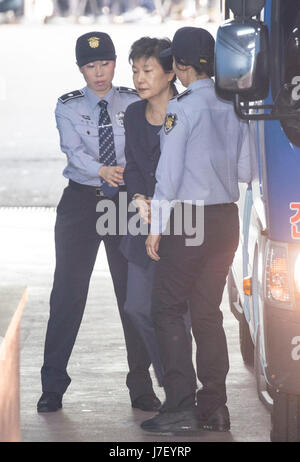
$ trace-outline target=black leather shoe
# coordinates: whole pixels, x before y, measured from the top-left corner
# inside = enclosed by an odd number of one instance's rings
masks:
[[[162,413],[167,412],[167,405],[165,400],[161,405],[159,409],[159,413]]]
[[[141,428],[146,431],[163,434],[173,434],[190,433],[199,432],[199,428],[197,420],[195,414],[194,410],[184,410],[186,411],[171,412],[167,412],[161,413],[151,419],[145,421],[141,424]]]
[[[44,392],[39,400],[37,404],[37,409],[38,413],[55,412],[61,408],[62,408],[62,395],[58,393],[52,392]]]
[[[209,416],[206,418],[198,419],[198,423],[200,428],[204,430],[221,432],[225,432],[230,430],[230,418],[228,409],[226,405],[220,407]]]
[[[139,397],[132,402],[132,407],[135,408],[145,411],[149,411],[155,412],[159,410],[161,406],[161,402],[157,397],[156,395],[152,394],[146,394]]]

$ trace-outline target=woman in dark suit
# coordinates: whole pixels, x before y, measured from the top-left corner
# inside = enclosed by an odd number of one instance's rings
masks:
[[[159,132],[164,122],[168,102],[177,92],[174,84],[175,75],[172,69],[172,61],[168,58],[160,58],[160,52],[170,46],[170,40],[144,37],[133,43],[128,60],[132,63],[134,85],[141,99],[128,107],[124,117],[125,136],[126,142],[125,147],[126,165],[124,173],[124,177],[130,199],[133,199],[145,229],[145,223],[149,222],[150,201],[155,189],[155,172],[160,155]],[[128,261],[128,273],[127,298],[124,309],[135,323],[138,331],[143,339],[155,372],[159,385],[162,386],[163,370],[154,328],[151,316],[151,297],[155,262],[148,257],[145,246],[148,229],[148,224],[146,224],[146,233],[137,235],[129,234],[122,239],[121,249]]]

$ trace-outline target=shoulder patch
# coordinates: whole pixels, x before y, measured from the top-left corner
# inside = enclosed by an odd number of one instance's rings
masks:
[[[58,98],[62,103],[65,103],[71,100],[85,96],[82,90],[77,90],[65,94]]]
[[[116,87],[117,91],[119,91],[119,93],[128,93],[137,95],[138,94],[136,90],[132,88],[119,86],[120,87]]]
[[[174,127],[175,127],[177,119],[177,114],[167,113],[169,114],[166,114],[164,125],[164,130],[167,135]]]
[[[190,89],[188,89],[178,95],[176,97],[177,100],[179,100],[184,97],[191,93],[192,90]]]

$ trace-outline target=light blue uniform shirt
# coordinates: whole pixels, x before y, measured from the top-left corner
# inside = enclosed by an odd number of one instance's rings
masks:
[[[165,123],[160,133],[161,155],[156,172],[157,181],[151,207],[151,231],[156,234],[165,230],[169,216],[164,213],[164,219],[159,217],[159,201],[167,200],[188,201],[194,202],[203,200],[205,205],[236,202],[239,198],[238,182],[251,182],[252,172],[249,141],[249,128],[247,123],[239,120],[234,111],[233,105],[220,99],[216,96],[213,80],[208,78],[192,82],[185,92],[171,100],[168,105]]]
[[[83,89],[63,96],[58,101],[55,112],[57,126],[60,136],[60,142],[61,150],[67,155],[67,165],[63,172],[64,177],[85,185],[97,186],[101,185],[102,180],[97,173],[102,165],[99,161],[99,140],[98,125],[100,110],[99,104],[100,98],[86,86]],[[139,99],[136,93],[122,87],[116,87],[112,86],[111,90],[106,94],[104,98],[108,103],[107,109],[111,119],[114,136],[115,149],[117,161],[117,165],[125,167],[125,156],[124,152],[125,140],[123,121],[124,114],[128,105]]]

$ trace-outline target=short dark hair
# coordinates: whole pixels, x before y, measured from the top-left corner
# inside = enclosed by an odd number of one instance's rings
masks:
[[[194,64],[189,65],[192,67],[193,67],[197,74],[200,75],[204,73],[208,75],[208,77],[210,77],[214,76],[214,63],[209,61],[210,62],[204,63],[200,63],[196,65]],[[176,64],[185,66],[190,64],[186,64],[182,61],[184,60],[176,59],[176,56],[175,59]]]
[[[159,63],[162,67],[165,72],[169,72],[172,71],[172,64],[173,60],[172,56],[164,57],[160,57],[160,53],[171,46],[171,42],[170,39],[166,38],[159,39],[159,38],[143,37],[133,43],[130,50],[129,57],[129,62],[132,64],[135,59],[139,59],[143,57],[147,59],[151,57],[156,58]],[[176,76],[172,79],[171,84],[175,82]]]

